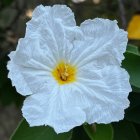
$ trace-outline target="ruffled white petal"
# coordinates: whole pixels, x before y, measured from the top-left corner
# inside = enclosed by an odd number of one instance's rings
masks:
[[[52,25],[55,20],[60,21],[58,22],[61,22],[59,23],[64,25],[64,28],[72,27],[76,26],[76,21],[75,23],[74,15],[70,8],[64,5],[54,5],[53,7],[40,5],[41,6],[39,6],[33,11],[33,15],[31,20],[27,23],[26,36],[30,35],[39,31],[41,27],[46,28],[48,28]],[[49,26],[48,25],[49,23]]]
[[[30,126],[47,125],[48,125],[54,128],[57,133],[66,132],[73,128],[73,127],[81,125],[84,121],[85,123],[86,116],[84,112],[85,111],[82,111],[80,107],[74,107],[73,110],[70,106],[69,108],[69,104],[63,104],[63,102],[60,94],[61,94],[58,89],[55,90],[53,90],[54,92],[47,94],[37,94],[31,95],[29,98],[28,96],[24,102],[24,104],[22,110],[23,115],[26,119],[29,122]],[[57,88],[59,88],[58,86]]]
[[[76,24],[75,20],[74,15],[70,8],[65,5],[54,5],[52,8],[52,14],[53,18],[60,19],[61,19],[61,23],[62,22],[64,26],[71,26],[69,27],[73,26],[76,26]]]
[[[35,93],[39,90],[41,90],[46,83],[50,80],[51,71],[54,66],[55,66],[56,62],[56,61],[52,55],[51,56],[52,52],[46,47],[46,51],[43,50],[41,45],[40,45],[38,40],[34,38],[33,39],[25,38],[19,41],[17,49],[15,52],[11,52],[11,53],[9,56],[11,60],[9,62],[7,66],[9,70],[9,72],[8,76],[12,81],[13,86],[16,86],[17,91],[21,94],[24,95],[29,95]]]
[[[125,52],[127,44],[128,39],[127,38],[127,32],[126,32],[118,27],[117,22],[118,21],[112,21],[107,19],[103,19],[97,18],[93,20],[87,20],[80,25],[81,29],[83,32],[85,36],[85,40],[88,42],[91,42],[90,45],[81,47],[82,50],[83,48],[83,53],[81,53],[80,58],[85,57],[85,55],[89,56],[86,58],[85,64],[88,60],[89,62],[92,58],[91,54],[92,55],[93,53],[94,59],[96,55],[98,58],[99,59],[106,58],[105,61],[107,63],[106,59],[108,59],[108,57],[111,57],[112,61],[114,61],[115,64],[117,64],[116,59],[120,65],[121,63],[124,58],[123,53]],[[92,50],[92,54],[90,53]],[[101,57],[103,58],[100,58]]]
[[[50,34],[50,30],[52,31],[51,35],[55,35],[55,32],[57,32],[58,29],[59,31],[59,26],[63,26],[65,34],[65,36],[67,39],[72,41],[76,39],[81,39],[83,38],[83,34],[79,27],[76,26],[76,22],[75,21],[73,11],[72,13],[71,9],[64,5],[54,5],[53,7],[40,5],[34,10],[32,18],[27,24],[26,32],[25,36],[31,37],[29,38],[35,37],[42,34],[42,32],[45,32],[45,35],[46,33],[48,37]],[[60,38],[61,41],[61,36],[58,37],[56,33],[56,40]],[[55,24],[56,22],[60,24],[57,27]],[[51,36],[50,38],[52,38]]]
[[[120,64],[116,58],[113,54],[111,48],[113,47],[110,45],[104,45],[103,44],[102,49],[97,47],[102,46],[98,44],[100,43],[99,42],[95,42],[92,40],[88,41],[75,41],[73,46],[74,46],[72,51],[70,55],[70,62],[77,66],[78,68],[87,67],[91,68],[91,67],[95,69],[100,69],[106,66],[111,65],[120,65]]]
[[[8,78],[10,78],[12,81],[12,85],[15,86],[16,86],[16,88],[17,92],[25,96],[26,95],[31,95],[32,93],[32,92],[29,86],[28,85],[28,84],[25,80],[23,76],[18,68],[17,64],[16,66],[11,60],[10,63],[9,61],[7,67],[10,72],[9,71]]]
[[[87,116],[87,120],[85,120],[89,123],[109,123],[114,121],[118,121],[124,118],[124,111],[129,105],[128,95],[131,91],[131,87],[129,81],[129,76],[127,72],[123,69],[117,66],[109,66],[97,71],[87,70],[88,75],[87,73],[86,75],[81,73],[81,77],[79,74],[79,81],[81,84],[81,90],[84,91],[84,87],[87,87],[85,88],[89,89],[86,95],[91,97],[93,101],[93,103],[90,108],[85,109],[86,114]]]
[[[48,20],[47,18],[49,18],[49,21],[51,18],[53,22],[54,19],[56,19],[63,23],[63,25],[68,26],[76,26],[76,24],[75,20],[74,15],[70,8],[65,5],[55,5],[51,7],[50,6],[46,6],[40,5],[41,6],[37,6],[33,12],[32,19],[32,20],[37,21],[39,18],[39,20],[44,16],[46,16],[46,19],[44,19],[44,22]]]

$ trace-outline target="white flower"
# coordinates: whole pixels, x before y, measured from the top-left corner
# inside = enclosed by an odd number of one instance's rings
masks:
[[[75,22],[73,13],[69,8],[64,5],[54,5],[53,7],[47,6],[45,7],[41,5],[34,10],[32,19],[27,24],[26,34],[24,38],[20,39],[16,50],[9,55],[10,59],[11,59],[8,64],[9,73],[8,77],[12,80],[12,85],[16,87],[17,91],[24,96],[28,95],[24,102],[22,110],[23,115],[31,126],[49,125],[54,128],[57,133],[65,132],[86,122],[90,123],[108,123],[120,120],[124,118],[124,109],[129,106],[128,95],[131,90],[128,73],[121,67],[121,63],[124,58],[123,53],[125,52],[127,43],[127,33],[123,30],[119,29],[116,21],[111,21],[107,19],[103,19],[97,18],[93,20],[87,20],[78,27]]]

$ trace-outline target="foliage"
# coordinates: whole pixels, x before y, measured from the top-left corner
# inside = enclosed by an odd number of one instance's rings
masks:
[[[113,129],[111,125],[112,124],[106,124],[108,125],[102,124],[95,124],[93,125],[84,125],[84,128],[91,140],[101,140],[105,139],[108,140],[112,140],[113,138]]]
[[[136,130],[133,124],[133,123],[126,121],[122,121],[118,123],[114,123],[113,125],[114,131],[114,140],[139,140],[139,138],[137,134]]]
[[[46,140],[44,139],[48,140],[46,139],[51,140],[70,140],[72,133],[73,132],[69,132],[61,134],[56,134],[53,129],[48,126],[47,127],[43,126],[39,127],[29,127],[26,121],[23,119],[19,125],[19,126],[16,131],[11,138],[11,140],[20,140],[18,139],[23,140]]]

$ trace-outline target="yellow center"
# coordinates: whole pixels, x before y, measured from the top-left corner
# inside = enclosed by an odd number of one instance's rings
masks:
[[[52,72],[52,74],[57,82],[61,85],[71,83],[75,81],[76,81],[76,71],[77,71],[76,67],[71,65],[71,64],[66,63],[62,61],[63,62],[58,63],[58,64],[54,69]]]

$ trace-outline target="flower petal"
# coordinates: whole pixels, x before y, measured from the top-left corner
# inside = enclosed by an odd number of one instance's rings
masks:
[[[93,122],[100,123],[109,123],[114,121],[118,121],[124,118],[124,111],[129,105],[128,95],[131,91],[131,87],[129,81],[129,76],[127,72],[123,69],[117,66],[109,66],[97,71],[94,73],[91,70],[91,72],[87,70],[87,73],[89,73],[89,75],[85,74],[87,75],[82,74],[81,77],[82,78],[78,81],[82,84],[81,86],[81,90],[83,89],[84,92],[84,87],[88,88],[89,87],[88,93],[86,93],[86,96],[88,96],[93,99],[93,103],[91,107],[86,109],[85,109],[87,117],[87,122],[90,123],[95,123]],[[96,72],[98,76],[94,75]],[[92,72],[93,73],[93,77],[92,74]],[[115,112],[115,116],[114,114]]]
[[[8,77],[12,80],[12,84],[14,87],[15,85],[18,92],[23,95],[29,95],[35,93],[44,86],[44,84],[48,82],[48,79],[50,79],[50,72],[55,65],[55,63],[52,56],[50,51],[45,51],[40,48],[41,47],[38,42],[38,41],[34,39],[30,39],[24,38],[25,39],[21,39],[18,44],[17,50],[13,52],[11,52],[9,56],[11,60],[8,63],[7,67],[9,71]]]
[[[53,93],[45,94],[39,93],[41,94],[37,94],[31,95],[29,98],[28,96],[24,102],[24,104],[22,110],[23,115],[31,126],[46,125],[48,125],[54,128],[57,133],[60,133],[68,131],[73,128],[73,127],[78,126],[85,122],[85,114],[79,107],[71,108],[68,104],[64,106],[62,103],[60,96],[61,98],[61,96],[58,89],[56,89]]]
[[[40,5],[41,6],[37,6],[33,12],[33,14],[32,18],[27,24],[26,35],[29,35],[34,32],[34,33],[37,32],[43,25],[43,28],[50,28],[45,24],[49,23],[49,25],[53,24],[54,20],[56,20],[60,22],[62,24],[67,28],[68,27],[76,26],[76,21],[75,23],[74,15],[70,8],[65,5],[54,5],[53,7]]]
[[[10,72],[8,74],[8,79],[9,77],[12,81],[12,86],[16,86],[16,88],[17,92],[25,96],[25,95],[29,95],[33,93],[32,92],[28,85],[28,84],[25,80],[23,76],[17,66],[11,61],[9,62],[8,63],[7,67]]]
[[[36,20],[44,16],[45,14],[46,18],[50,18],[49,19],[51,18],[60,20],[65,26],[76,26],[76,24],[75,20],[74,15],[70,8],[65,5],[57,5],[51,6],[53,7],[40,5],[38,6],[37,6],[33,12],[33,16],[32,16],[33,18],[31,19]]]
[[[45,28],[47,30],[52,30],[51,35],[52,33],[54,37],[55,36],[55,32],[57,32],[58,29],[59,31],[59,27],[55,27],[54,25],[56,22],[60,24],[60,25],[57,26],[63,26],[65,34],[65,36],[67,39],[73,41],[71,40],[77,39],[81,39],[83,36],[81,29],[77,26],[76,25],[75,18],[74,20],[74,15],[70,8],[65,5],[54,5],[53,7],[40,5],[36,8],[35,9],[33,13],[32,19],[28,22],[27,23],[26,33],[25,36],[32,37],[37,36],[37,35],[42,33],[43,29],[45,32]],[[61,36],[58,37],[56,33],[56,38],[61,40]],[[46,34],[48,34],[47,31]],[[49,34],[50,36],[50,33]]]
[[[99,60],[100,59],[106,58],[104,62],[108,63],[106,61],[106,60],[109,56],[112,60],[113,63],[113,60],[116,65],[118,62],[119,66],[124,58],[123,53],[125,52],[127,44],[128,39],[127,38],[127,33],[123,30],[119,29],[116,21],[112,21],[107,19],[103,19],[97,18],[93,20],[87,20],[80,25],[82,31],[85,36],[85,42],[81,48],[83,51],[79,56],[77,61],[85,57],[85,60],[84,64],[90,61],[90,60],[95,58],[95,56],[97,56]],[[84,46],[86,43],[86,42],[90,42],[90,45],[86,46],[88,47]],[[92,54],[90,53],[93,52]],[[84,56],[88,56],[86,57]],[[94,55],[94,58],[93,57]]]
[[[63,20],[61,22],[64,24],[62,25],[68,26],[72,27],[70,26],[76,26],[76,24],[75,20],[74,15],[71,9],[65,5],[54,5],[52,8],[52,16],[55,18]]]

